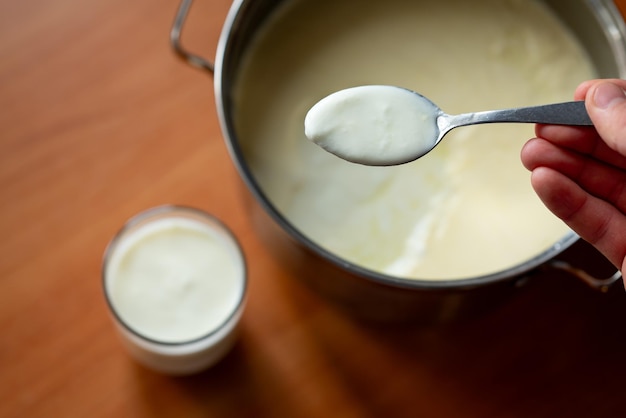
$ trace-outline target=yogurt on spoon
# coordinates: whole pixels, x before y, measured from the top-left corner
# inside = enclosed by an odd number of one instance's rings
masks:
[[[441,111],[427,99],[407,89],[391,86],[372,85],[349,88],[336,92],[322,99],[310,109],[305,118],[305,136],[329,152],[354,163],[376,166],[386,166],[399,164],[419,158],[430,151],[436,144],[439,131],[436,121]]]

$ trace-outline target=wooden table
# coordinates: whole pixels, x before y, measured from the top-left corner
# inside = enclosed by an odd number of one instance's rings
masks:
[[[0,5],[0,393],[0,417],[132,417],[155,416],[196,417],[218,416],[271,417],[626,417],[623,381],[626,377],[626,297],[620,285],[603,295],[592,291],[568,276],[551,274],[533,280],[518,296],[491,314],[447,327],[408,327],[388,329],[360,323],[337,311],[289,276],[256,235],[245,212],[240,184],[218,128],[211,77],[176,59],[168,43],[168,32],[178,5],[176,0],[59,0],[3,1]],[[124,351],[112,326],[102,294],[100,278],[101,256],[108,241],[128,217],[144,209],[165,203],[185,204],[207,210],[228,223],[242,243],[250,268],[249,301],[243,319],[241,336],[235,349],[216,367],[195,377],[176,378],[161,376],[136,365]],[[226,0],[196,1],[184,36],[188,47],[212,54],[230,2]]]

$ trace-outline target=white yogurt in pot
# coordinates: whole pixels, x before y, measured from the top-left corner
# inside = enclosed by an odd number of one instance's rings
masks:
[[[432,152],[412,163],[396,167],[367,167],[343,161],[307,140],[303,128],[306,113],[316,102],[335,91],[362,85],[394,85],[420,92],[451,114],[502,108],[510,108],[570,100],[578,83],[595,75],[589,59],[576,39],[542,2],[530,0],[449,0],[445,1],[365,0],[357,3],[347,0],[290,1],[277,12],[253,41],[234,86],[233,109],[236,132],[246,160],[264,193],[293,226],[320,246],[346,260],[372,270],[399,277],[432,280],[469,278],[507,270],[540,255],[572,232],[543,206],[530,186],[529,175],[518,159],[523,143],[534,135],[533,126],[507,124],[472,126],[453,131]]]
[[[246,285],[245,263],[240,249],[233,237],[220,222],[200,211],[178,207],[162,207],[150,210],[131,220],[109,245],[104,262],[103,274],[105,293],[122,337],[131,353],[139,362],[158,371],[174,374],[186,374],[200,371],[218,361],[230,348],[234,342],[236,327],[242,312]]]

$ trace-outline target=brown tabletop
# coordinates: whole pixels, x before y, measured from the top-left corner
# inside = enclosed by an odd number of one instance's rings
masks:
[[[605,294],[597,293],[566,274],[539,274],[511,300],[488,314],[447,327],[380,327],[359,322],[338,311],[293,279],[257,236],[247,216],[238,177],[223,142],[216,115],[211,77],[176,59],[168,43],[169,30],[178,5],[176,0],[59,0],[2,1],[0,5],[0,417],[129,417],[165,416],[186,417],[611,417],[626,416],[626,326],[626,297],[621,283]],[[108,241],[129,216],[165,202],[199,207],[220,217],[240,239],[248,260],[250,275],[249,298],[237,347],[215,368],[194,377],[174,378],[153,373],[132,361],[123,349],[110,320],[100,283],[101,256]],[[196,1],[184,37],[187,46],[212,56],[230,2],[226,0]]]

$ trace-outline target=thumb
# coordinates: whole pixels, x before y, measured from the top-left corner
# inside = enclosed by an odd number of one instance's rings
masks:
[[[613,149],[622,155],[626,157],[626,95],[623,89],[618,85],[608,81],[603,81],[596,84],[589,89],[586,95],[586,107],[590,117],[593,122],[596,129],[602,139]]]

